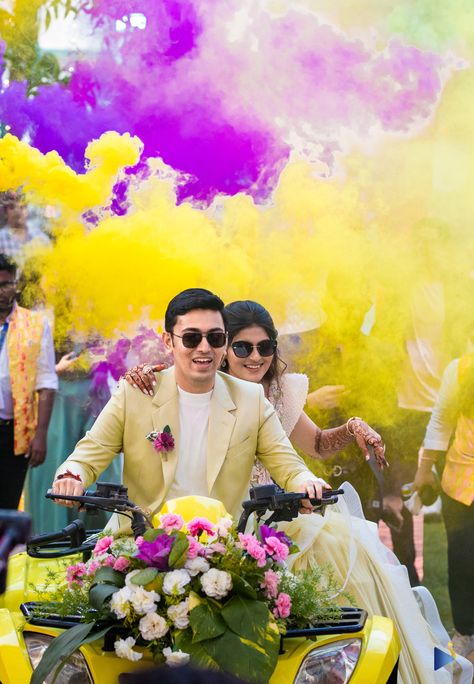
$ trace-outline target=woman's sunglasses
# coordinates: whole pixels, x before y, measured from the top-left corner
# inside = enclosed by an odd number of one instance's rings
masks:
[[[194,349],[200,344],[203,338],[207,339],[209,345],[214,348],[220,348],[226,345],[227,337],[225,332],[215,331],[204,334],[199,331],[194,332],[185,332],[182,336],[175,333],[170,333],[174,336],[182,339],[182,343],[185,348]]]
[[[236,357],[241,358],[245,358],[249,357],[254,349],[256,349],[261,357],[268,357],[273,355],[277,348],[277,341],[275,340],[268,339],[262,341],[255,345],[246,341],[241,341],[233,342],[231,346]]]

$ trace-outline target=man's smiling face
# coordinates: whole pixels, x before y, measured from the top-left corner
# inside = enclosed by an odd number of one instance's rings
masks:
[[[188,348],[183,345],[182,336],[186,333],[201,333],[205,335],[212,332],[225,333],[223,317],[220,312],[209,309],[194,309],[178,317],[172,333],[163,332],[163,340],[168,349],[173,352],[176,380],[179,387],[188,392],[203,393],[210,391],[214,387],[215,375],[221,364],[226,350],[226,345],[216,348],[211,346],[204,336],[195,348]]]

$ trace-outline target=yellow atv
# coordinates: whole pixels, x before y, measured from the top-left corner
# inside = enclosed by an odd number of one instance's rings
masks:
[[[363,609],[343,607],[338,619],[314,625],[308,629],[288,630],[281,640],[280,654],[269,684],[331,684],[335,682],[357,684],[396,684],[400,643],[391,619],[379,616],[368,617]],[[26,552],[11,557],[7,589],[0,612],[0,683],[5,684],[28,684],[46,649],[55,637],[80,622],[79,615],[35,617],[35,606],[40,592],[43,596],[51,572],[65,566],[65,557],[80,554],[87,560],[97,540],[97,535],[87,534],[82,522],[76,521],[59,532],[30,539]],[[68,660],[55,680],[56,684],[115,684],[120,674],[155,665],[147,654],[137,663],[117,658],[114,649],[114,635],[108,634],[82,646]],[[286,493],[274,484],[251,489],[249,500],[243,503],[243,513],[238,524],[238,531],[244,531],[249,517],[253,514],[260,518],[265,512],[272,511],[267,523],[293,519],[297,516],[303,494]],[[77,502],[90,509],[97,508],[127,514],[134,519],[132,526],[135,536],[143,534],[146,524],[144,517],[134,504],[127,499],[127,490],[123,486],[98,483],[96,492],[79,497],[61,497]],[[187,522],[197,515],[216,522],[225,512],[221,503],[207,498],[190,496],[168,502],[162,512],[179,513]],[[322,514],[327,505],[336,502],[341,491],[324,492],[323,500],[314,501]],[[44,681],[53,682],[53,674]]]

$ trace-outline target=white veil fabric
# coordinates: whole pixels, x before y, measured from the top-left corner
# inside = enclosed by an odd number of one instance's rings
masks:
[[[369,615],[381,615],[391,618],[395,624],[401,643],[398,684],[442,684],[459,681],[453,673],[453,665],[434,671],[434,646],[443,647],[433,634],[423,616],[410,586],[406,569],[395,556],[378,538],[376,525],[365,520],[357,493],[350,483],[345,483],[341,487],[345,491],[338,503],[327,509],[324,516],[314,514],[301,516],[296,520],[285,525],[284,530],[298,545],[299,551],[288,559],[290,569],[296,572],[316,564],[320,566],[327,564],[333,568],[335,578],[353,597],[357,606],[365,609]]]

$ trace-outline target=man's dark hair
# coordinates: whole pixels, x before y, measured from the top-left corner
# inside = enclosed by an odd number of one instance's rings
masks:
[[[198,288],[189,288],[176,295],[169,303],[165,315],[165,330],[171,333],[177,321],[177,317],[196,309],[207,309],[217,311],[222,315],[225,330],[227,327],[223,301],[216,295],[206,289]]]
[[[6,254],[0,253],[0,271],[6,271],[16,276],[17,266]]]

